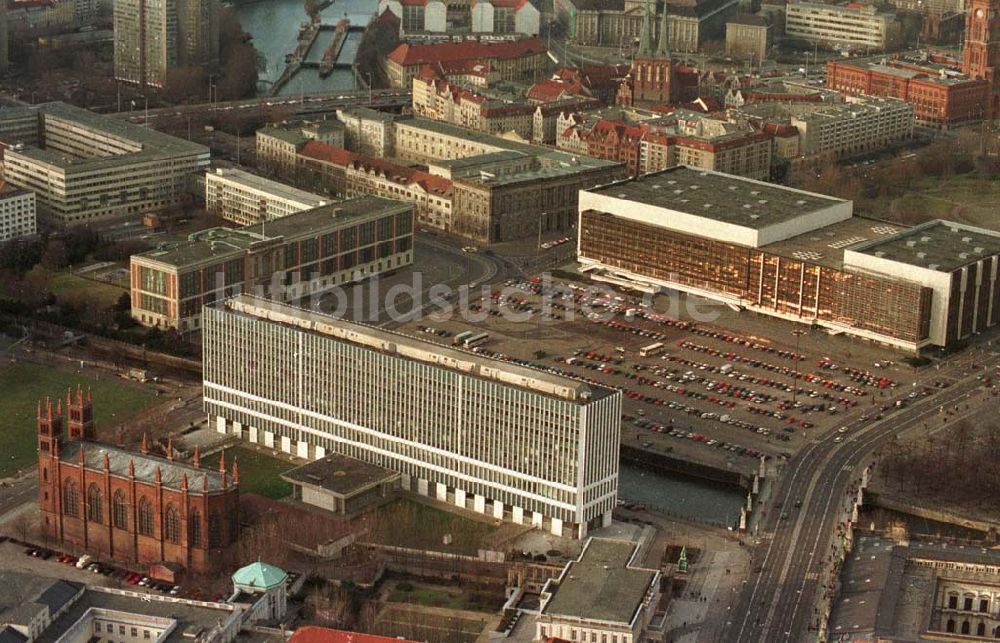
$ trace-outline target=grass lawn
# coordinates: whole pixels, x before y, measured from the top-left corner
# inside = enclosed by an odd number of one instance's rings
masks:
[[[469,595],[460,588],[442,588],[422,586],[416,586],[408,590],[403,590],[397,585],[390,593],[388,597],[389,602],[407,603],[425,606],[464,610],[492,612],[496,610],[496,605],[485,605],[469,599]]]
[[[35,268],[36,271],[40,270],[47,274],[48,287],[55,296],[60,299],[66,297],[82,299],[91,303],[98,308],[107,308],[115,304],[123,293],[127,292],[125,289],[106,283],[80,277],[69,272],[62,272],[48,273],[42,268]]]
[[[427,549],[469,555],[476,555],[483,538],[497,529],[491,524],[477,521],[403,498],[379,508],[376,513],[377,521],[372,540],[382,544],[420,549]],[[452,543],[448,545],[443,544],[443,539],[446,534],[451,534]]]
[[[905,215],[907,220],[925,220],[931,218],[942,218],[955,220],[964,223],[997,229],[998,223],[995,218],[996,204],[1000,199],[1000,181],[975,176],[961,175],[943,181],[926,179],[915,183],[914,188],[905,195],[895,200],[891,207],[895,212]]]
[[[0,426],[0,437],[4,446],[0,460],[0,477],[6,477],[36,462],[36,425],[35,418],[37,401],[47,396],[53,398],[64,397],[67,389],[80,385],[91,388],[94,399],[95,422],[99,438],[110,439],[117,426],[148,406],[155,404],[157,399],[152,392],[126,383],[119,379],[104,374],[99,381],[89,372],[78,373],[27,363],[7,363],[0,364],[0,390],[5,391],[0,401],[0,415],[6,419]]]
[[[295,467],[291,462],[243,447],[233,447],[225,450],[227,469],[231,470],[231,466],[234,458],[238,459],[239,464],[240,488],[242,492],[253,493],[272,499],[279,499],[291,494],[292,488],[290,484],[280,479],[279,475]],[[202,459],[202,466],[217,468],[221,454],[217,453]]]

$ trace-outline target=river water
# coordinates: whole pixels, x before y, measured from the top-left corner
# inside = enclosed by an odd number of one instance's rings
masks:
[[[739,518],[740,507],[745,503],[745,494],[739,488],[718,483],[671,475],[623,464],[619,474],[619,497],[627,501],[645,504],[648,509],[695,521],[727,526],[735,526]]]
[[[308,21],[302,0],[259,0],[235,5],[234,9],[244,30],[252,36],[252,44],[266,61],[266,68],[258,74],[261,81],[272,82],[280,76],[285,67],[285,56],[296,49],[299,26]],[[321,79],[317,68],[303,68],[284,86],[280,94],[290,96],[304,94],[357,89],[353,73],[348,69],[337,69],[325,79]],[[323,24],[334,24],[346,16],[353,26],[366,26],[377,10],[377,0],[336,0],[321,13]],[[339,61],[352,63],[361,39],[361,32],[351,32],[344,44]],[[319,57],[326,48],[320,49],[314,45],[313,50],[319,50]],[[325,37],[321,32],[320,39]]]

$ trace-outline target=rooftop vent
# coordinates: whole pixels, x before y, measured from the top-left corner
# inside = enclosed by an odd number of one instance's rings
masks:
[[[907,247],[915,247],[916,243],[916,241],[914,240],[907,240],[906,243]]]
[[[796,204],[801,206],[806,204],[806,201],[801,199],[796,201]]]
[[[918,252],[916,256],[918,257],[916,258],[922,259],[926,258],[926,253],[922,252]]]
[[[750,219],[755,220],[761,217],[757,214],[751,214],[749,217]]]
[[[675,194],[682,194],[684,190],[680,189],[676,189],[672,191]]]
[[[670,185],[672,185],[676,184],[676,180],[672,179],[671,179],[666,182]]]
[[[650,187],[655,190],[659,190],[661,187],[661,185],[657,184],[655,184]]]
[[[690,189],[694,190],[698,189],[699,186],[697,185],[692,185],[691,184]]]
[[[876,257],[881,258],[885,256],[885,252],[883,251],[876,251],[874,254]]]
[[[939,267],[939,265],[937,264],[929,264],[928,268],[932,270],[937,270]]]
[[[962,252],[964,253],[959,253],[959,258],[963,260],[968,259],[969,255],[968,253]]]
[[[710,203],[705,203],[704,205],[703,203],[703,208],[707,209],[712,207],[712,204]]]
[[[767,204],[767,200],[762,199],[757,202],[761,205],[765,205]]]
[[[624,193],[620,193],[616,196],[618,196],[618,198],[627,198],[627,195]]]
[[[748,209],[752,208],[752,205],[750,204],[745,204],[744,203],[743,208]]]
[[[970,243],[972,240],[972,238],[970,237],[963,237],[962,240],[965,243]]]
[[[734,191],[738,189],[739,188],[735,185],[730,185],[728,188],[729,190]]]
[[[982,247],[975,247],[972,251],[976,254],[981,254],[984,252],[984,248]]]
[[[920,240],[921,242],[926,243],[930,241],[932,237],[928,236],[922,236]]]
[[[760,192],[756,190],[752,190],[750,194],[753,196],[757,196],[761,193]]]

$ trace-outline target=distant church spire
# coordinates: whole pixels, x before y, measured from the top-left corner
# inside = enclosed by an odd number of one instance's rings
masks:
[[[657,50],[657,57],[662,58],[670,58],[669,43],[669,32],[668,9],[668,4],[667,0],[663,0],[663,7],[662,11],[658,45]]]
[[[653,52],[651,23],[650,18],[650,4],[649,0],[645,0],[643,4],[643,20],[640,35],[640,40],[638,53],[638,57],[643,58],[650,57]]]

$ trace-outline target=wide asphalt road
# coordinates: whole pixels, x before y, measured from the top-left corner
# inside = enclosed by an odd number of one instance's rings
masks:
[[[890,437],[939,415],[942,407],[951,407],[983,385],[974,375],[958,375],[962,378],[949,387],[916,399],[904,408],[886,412],[883,419],[869,423],[859,417],[850,422],[842,442],[834,442],[832,436],[814,443],[790,459],[770,499],[776,506],[758,508],[768,513],[760,529],[765,533],[754,550],[750,576],[730,621],[723,631],[723,640],[738,642],[767,642],[814,640],[820,615],[815,612],[815,606],[825,588],[822,584],[831,568],[831,544],[836,528],[846,517],[846,510],[860,480],[861,470],[871,462],[876,449]],[[964,356],[950,364],[948,371],[959,370],[973,358]],[[931,371],[923,376],[931,379],[947,379],[945,372]]]

